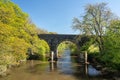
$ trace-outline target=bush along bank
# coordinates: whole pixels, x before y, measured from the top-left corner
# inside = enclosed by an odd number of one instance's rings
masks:
[[[0,75],[4,74],[9,67],[12,66],[19,65],[21,61],[26,61],[26,60],[29,56],[29,54],[44,55],[45,55],[45,53],[49,52],[49,48],[46,42],[40,39],[37,34],[38,34],[39,31],[39,35],[41,31],[43,32],[45,32],[37,28],[35,24],[30,20],[29,15],[21,10],[18,5],[14,4],[11,0],[0,0]]]

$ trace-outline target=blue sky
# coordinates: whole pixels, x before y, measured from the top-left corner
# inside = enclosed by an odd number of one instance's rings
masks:
[[[120,16],[120,0],[13,0],[11,1],[15,3],[16,4],[18,4],[23,11],[29,14],[30,17],[34,24],[35,22],[36,26],[46,30],[50,32],[56,32],[60,34],[76,34],[79,32],[76,32],[71,28],[72,22],[73,17],[79,17],[84,14],[84,7],[88,4],[92,4],[101,2],[105,2],[108,3],[108,7],[110,8],[112,12],[119,16]]]

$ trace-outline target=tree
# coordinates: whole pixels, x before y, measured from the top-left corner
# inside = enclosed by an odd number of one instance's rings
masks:
[[[114,17],[112,13],[106,5],[108,4],[104,3],[100,3],[98,4],[92,4],[94,5],[88,4],[85,8],[85,14],[82,18],[82,20],[78,19],[79,18],[74,18],[73,23],[73,29],[77,30],[81,30],[80,31],[81,34],[90,35],[94,35],[94,39],[96,43],[97,43],[99,47],[100,53],[103,53],[104,49],[104,42],[103,37],[105,34],[106,30],[109,26],[110,22]]]
[[[49,32],[49,34],[57,34],[57,32]]]
[[[48,31],[43,29],[37,28],[37,34],[48,34],[49,32]]]
[[[24,13],[19,6],[15,4],[9,0],[0,0],[0,60],[3,60],[1,61],[0,61],[0,65],[5,62],[5,65],[10,65],[14,62],[18,62],[22,60],[25,60],[27,57],[28,49],[33,49],[34,53],[44,54],[49,51],[49,48],[46,43],[38,38],[37,33],[37,29],[35,24],[33,24],[29,18],[28,14]],[[44,30],[43,32],[45,32]]]
[[[113,20],[113,22],[112,20],[109,28],[106,33],[106,36],[104,41],[105,45],[104,43],[105,50],[105,54],[101,57],[102,61],[103,61],[107,64],[106,65],[115,69],[119,69],[120,71],[120,35],[119,37],[120,33],[120,20]]]

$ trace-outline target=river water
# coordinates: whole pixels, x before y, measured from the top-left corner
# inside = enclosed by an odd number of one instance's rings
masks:
[[[18,67],[13,68],[8,72],[10,72],[7,76],[3,77],[0,77],[0,80],[106,80],[108,79],[104,79],[101,75],[100,71],[98,71],[93,67],[90,65],[79,64],[75,62],[76,57],[71,57],[70,54],[70,50],[65,50],[64,54],[59,58],[57,62],[52,63],[48,62],[43,62],[34,60],[28,61],[24,63],[23,63]]]

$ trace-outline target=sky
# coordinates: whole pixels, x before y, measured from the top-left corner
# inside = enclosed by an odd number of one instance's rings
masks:
[[[73,19],[75,17],[79,17],[83,15],[84,15],[84,9],[87,4],[93,4],[103,2],[105,2],[109,4],[107,5],[111,10],[112,12],[118,16],[120,16],[120,0],[12,0],[12,2],[13,2],[19,6],[23,11],[29,14],[30,18],[34,24],[38,27],[42,29],[44,29],[50,32],[57,32],[59,34],[77,34],[80,32],[75,31],[71,28]]]

